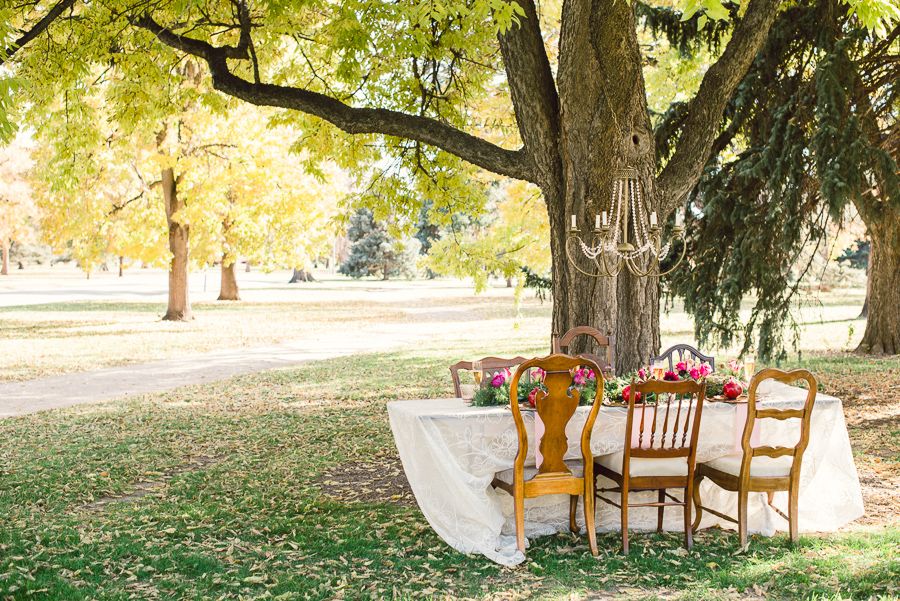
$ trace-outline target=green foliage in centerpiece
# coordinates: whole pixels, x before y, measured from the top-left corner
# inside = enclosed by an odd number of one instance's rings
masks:
[[[693,380],[706,382],[707,388],[706,397],[723,396],[725,384],[736,379],[746,390],[747,384],[742,381],[743,364],[735,360],[729,361],[720,373],[712,373],[712,367],[707,363],[700,363],[687,360],[676,363],[673,370],[664,372],[663,379],[669,381]],[[490,379],[486,379],[474,395],[471,404],[480,407],[509,405],[512,370],[504,369],[493,374]],[[651,378],[650,368],[642,368],[624,375],[604,379],[604,402],[612,404],[627,404],[632,382],[644,382]],[[518,389],[518,402],[522,405],[535,406],[535,398],[537,391],[543,389],[544,371],[536,367],[520,379]],[[593,370],[581,368],[572,372],[573,386],[581,392],[580,405],[588,405],[592,403],[597,391],[597,382]],[[653,405],[656,400],[653,395],[643,398],[639,395],[635,402]]]
[[[478,407],[508,405],[510,400],[510,383],[512,379],[512,373],[508,368],[494,374],[489,381],[484,381],[473,397],[471,404]],[[533,368],[527,376],[523,376],[519,381],[517,394],[519,403],[533,408],[538,390],[545,390],[543,385],[544,371],[539,368]],[[593,370],[582,368],[573,371],[573,386],[581,392],[580,405],[587,405],[592,403],[596,394],[596,378]]]

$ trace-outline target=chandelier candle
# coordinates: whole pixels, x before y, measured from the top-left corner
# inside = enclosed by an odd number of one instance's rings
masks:
[[[668,274],[680,264],[686,252],[682,214],[677,214],[671,240],[663,242],[658,212],[650,209],[656,204],[654,194],[646,195],[639,171],[632,168],[618,170],[614,176],[611,193],[606,201],[600,200],[600,213],[595,215],[593,231],[581,233],[577,228],[576,214],[572,214],[570,232],[567,237],[565,250],[569,260],[577,271],[590,277],[614,277],[624,269],[638,277],[658,277]],[[673,242],[677,242],[680,249],[671,261],[667,261]]]

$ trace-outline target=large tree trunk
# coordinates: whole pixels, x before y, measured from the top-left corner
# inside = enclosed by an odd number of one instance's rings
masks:
[[[897,295],[900,290],[900,220],[894,211],[886,210],[881,223],[867,223],[871,240],[871,244],[868,275],[868,313],[866,327],[862,340],[857,350],[861,352],[880,354],[900,354],[900,302]]]
[[[188,296],[189,225],[176,220],[177,213],[184,209],[184,202],[177,196],[176,181],[173,168],[162,169],[161,178],[168,228],[168,236],[169,248],[172,255],[168,277],[168,305],[163,320],[180,321],[187,321],[193,318]]]
[[[221,278],[220,293],[217,300],[224,301],[236,301],[240,300],[238,284],[237,285],[235,270],[235,263],[233,259],[229,259],[227,256],[223,256],[221,267]]]
[[[313,275],[308,271],[304,269],[300,268],[294,268],[289,283],[308,282],[312,282],[316,281]]]
[[[9,271],[9,263],[10,241],[4,237],[0,242],[0,275],[8,275]]]
[[[554,307],[552,333],[558,336],[574,326],[589,325],[616,336],[616,372],[624,373],[643,365],[659,348],[658,284],[655,278],[636,278],[625,270],[616,277],[595,276],[598,268],[583,256],[576,245],[569,246],[576,265],[568,258],[566,246],[571,214],[576,215],[581,236],[590,244],[594,219],[610,202],[615,169],[629,167],[637,169],[648,192],[655,176],[655,158],[632,6],[628,2],[599,3],[588,0],[575,0],[564,4],[558,84],[560,98],[562,175],[561,186],[555,190],[544,189],[550,215]],[[581,351],[587,340],[575,344],[574,350]]]
[[[867,261],[866,271],[867,279],[866,294],[863,306],[858,317],[860,319],[867,318],[868,314],[869,303],[869,299],[871,295],[871,281],[868,275],[871,270],[872,261],[871,256],[871,245],[870,247],[870,252]]]

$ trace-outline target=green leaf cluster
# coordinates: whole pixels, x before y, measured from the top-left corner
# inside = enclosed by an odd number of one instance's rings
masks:
[[[876,209],[887,215],[900,203],[900,180],[897,175],[897,161],[872,130],[897,119],[899,73],[894,62],[884,60],[898,51],[896,39],[879,40],[861,21],[825,1],[807,0],[784,10],[776,20],[767,43],[729,103],[713,159],[690,199],[686,226],[688,234],[688,267],[677,271],[669,281],[668,294],[683,297],[686,309],[694,315],[696,334],[701,343],[727,346],[742,338],[742,354],[754,347],[763,360],[784,358],[788,344],[785,326],[794,326],[793,309],[799,287],[810,265],[809,250],[824,241],[830,223],[840,222],[846,206],[876,196]],[[677,131],[679,110],[677,106],[656,132],[665,139]],[[748,319],[741,317],[741,303],[748,295],[755,299]]]

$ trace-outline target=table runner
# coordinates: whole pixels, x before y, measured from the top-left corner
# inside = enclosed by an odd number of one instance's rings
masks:
[[[495,473],[512,467],[517,448],[517,435],[511,412],[507,407],[471,407],[460,399],[426,399],[388,403],[390,423],[407,478],[421,510],[433,529],[452,547],[464,553],[480,553],[498,563],[511,566],[525,560],[515,545],[512,497],[489,486]],[[811,437],[802,463],[799,526],[801,531],[831,531],[863,515],[862,496],[840,399],[819,393],[811,417]],[[698,463],[734,453],[735,431],[744,427],[735,404],[707,401],[704,405],[698,445]],[[568,529],[568,496],[556,495],[526,500],[526,536],[538,536]],[[626,408],[603,406],[600,411],[592,435],[591,449],[595,457],[623,450]],[[765,504],[765,493],[751,493],[748,517],[748,531],[769,535],[787,528],[787,523]],[[807,391],[768,380],[758,390],[759,405],[785,408],[802,406]],[[760,421],[760,444],[795,444],[799,436],[798,419],[780,421]],[[737,496],[704,480],[701,490],[704,505],[736,517]],[[567,428],[569,443],[567,458],[578,458],[580,435],[589,407],[580,407]],[[629,525],[632,530],[656,530],[656,508],[629,508]],[[600,531],[619,530],[619,509],[598,501],[597,524]],[[668,530],[683,530],[683,517],[680,507],[666,509],[664,527]],[[716,525],[734,527],[706,512],[700,528]],[[631,501],[655,500],[655,491],[631,494]],[[531,430],[527,465],[534,465],[534,439]],[[775,505],[786,509],[786,493],[776,493]],[[611,482],[601,478],[599,486],[611,486]]]

